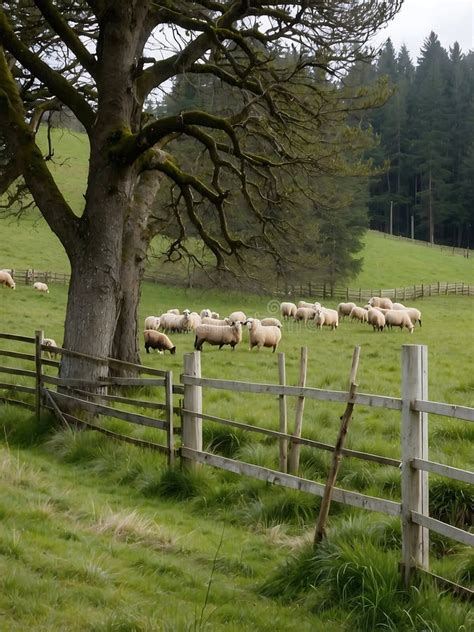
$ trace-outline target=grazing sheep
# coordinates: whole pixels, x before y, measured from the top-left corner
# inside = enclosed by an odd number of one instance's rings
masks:
[[[306,326],[308,320],[313,320],[315,317],[315,310],[313,306],[311,307],[298,307],[295,314],[295,321],[303,321]]]
[[[320,328],[323,326],[329,326],[333,330],[337,329],[339,321],[338,313],[337,310],[332,309],[323,307],[317,307],[315,313],[315,319],[322,320],[322,321],[319,327]],[[321,314],[324,314],[324,319],[321,319]]]
[[[337,310],[338,314],[342,321],[345,315],[346,316],[350,316],[351,312],[354,307],[356,307],[356,304],[352,302],[347,302],[349,303],[339,303]]]
[[[408,307],[404,309],[408,314],[414,326],[418,322],[421,328],[422,325],[421,320],[421,311],[415,308],[411,307],[412,308]]]
[[[146,330],[152,330],[150,329],[158,330],[160,326],[160,317],[154,316],[149,316],[145,319],[144,328]]]
[[[206,318],[211,318],[212,316],[212,311],[209,309],[203,309],[200,313],[200,317],[203,318],[208,317]]]
[[[297,309],[297,307],[294,303],[288,302],[282,302],[280,305],[280,309],[282,316],[284,319],[293,318],[295,317]]]
[[[145,330],[144,333],[145,347],[146,353],[150,353],[149,349],[154,349],[158,350],[160,354],[167,350],[174,355],[176,351],[176,347],[168,337],[165,333],[158,332],[155,330]]]
[[[369,300],[369,304],[373,307],[383,307],[381,308],[391,309],[393,304],[391,300],[391,299],[383,297],[373,297]]]
[[[391,309],[396,310],[405,310],[408,308],[403,305],[404,304],[398,303],[393,303]]]
[[[249,343],[251,351],[256,345],[259,349],[262,347],[272,347],[274,353],[281,339],[281,331],[279,327],[271,325],[263,326],[259,319],[248,318],[247,325],[249,331],[250,339]]]
[[[201,319],[201,323],[204,324],[208,324],[218,326],[227,326],[231,324],[232,324],[230,319],[229,318],[221,319],[217,319],[206,317],[205,317]]]
[[[10,273],[6,271],[0,271],[0,285],[4,285],[4,286],[12,289],[15,290],[16,285]]]
[[[188,317],[187,322],[188,331],[195,331],[197,327],[197,326],[201,324],[201,319],[200,315],[193,311],[193,312],[190,313]]]
[[[39,292],[45,293],[49,293],[49,289],[47,284],[42,282],[35,282],[33,286],[34,289]]]
[[[270,317],[267,317],[260,320],[262,326],[275,326],[280,328],[281,330],[282,326],[282,323],[278,319]]]
[[[390,328],[394,326],[399,326],[401,331],[405,326],[409,331],[411,333],[413,333],[414,327],[409,315],[406,311],[402,310],[389,310],[385,315],[386,326]]]
[[[243,324],[246,322],[247,318],[244,312],[240,311],[234,311],[236,312],[232,312],[229,316],[229,319],[232,323],[237,321]]]
[[[165,313],[160,316],[160,324],[159,329],[166,333],[171,332],[178,332],[183,330],[183,326],[185,319],[185,315],[177,315],[173,313]]]
[[[166,311],[168,312],[165,313],[178,315],[180,314],[180,310],[177,308],[173,308]]]
[[[383,331],[385,324],[385,316],[379,309],[370,307],[367,313],[368,319],[368,323],[373,326],[374,331]]]
[[[297,305],[298,308],[302,307],[309,308],[313,308],[316,306],[320,306],[320,303],[311,303],[304,301],[299,301]]]
[[[220,314],[218,312],[212,311],[211,314],[211,318],[216,319],[220,319]]]
[[[58,346],[55,340],[51,338],[43,338],[43,340],[42,344],[49,347],[58,347]],[[49,350],[44,352],[50,359],[54,356],[56,357],[59,353],[59,352]]]
[[[355,306],[351,309],[350,316],[350,321],[357,320],[361,322],[368,322],[368,317],[367,310],[361,307]]]
[[[234,351],[235,346],[241,342],[242,338],[242,325],[239,320],[231,325],[223,326],[218,326],[207,324],[197,326],[194,347],[197,351],[201,351],[205,341],[212,345],[218,345],[220,350],[225,345],[230,345]]]
[[[323,326],[325,322],[325,316],[323,311],[319,309],[315,311],[315,318],[314,318],[317,330],[318,329],[322,329]]]

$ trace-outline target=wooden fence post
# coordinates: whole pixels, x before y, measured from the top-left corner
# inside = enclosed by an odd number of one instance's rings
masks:
[[[330,470],[328,475],[319,513],[314,538],[314,547],[326,536],[326,524],[331,502],[333,490],[337,477],[342,456],[342,452],[354,406],[353,400],[356,393],[357,386],[356,382],[361,346],[356,346],[353,353],[349,383],[348,403],[342,416],[340,428],[332,459]]]
[[[414,569],[418,567],[429,570],[429,530],[414,523],[411,517],[412,511],[429,516],[428,497],[428,472],[414,469],[411,464],[413,458],[428,459],[428,417],[426,413],[413,411],[410,406],[414,400],[428,400],[428,366],[427,345],[402,345],[402,510],[402,570],[405,587],[409,585]]]
[[[37,422],[40,422],[41,406],[42,384],[41,373],[42,375],[42,353],[41,346],[43,342],[44,335],[43,330],[35,330],[35,371],[36,375],[35,382],[35,413]]]
[[[165,377],[165,403],[166,407],[165,412],[166,420],[168,424],[167,440],[168,454],[168,464],[171,468],[174,464],[174,424],[173,426],[174,419],[173,396],[173,375],[172,371],[167,371]]]
[[[287,404],[285,395],[279,395],[279,431],[286,434],[288,432],[287,421]],[[284,438],[280,438],[279,443],[279,463],[280,471],[287,474],[288,468],[288,440]],[[285,387],[286,381],[285,354],[280,352],[278,356],[279,384]]]
[[[296,405],[294,435],[296,437],[301,437],[305,399],[304,396],[299,396]],[[294,443],[292,441],[289,456],[289,472],[292,474],[297,475],[299,470],[300,448],[300,444]],[[298,386],[305,387],[306,383],[308,352],[308,347],[302,347],[301,349],[299,381]]]
[[[202,418],[191,413],[183,412],[182,423],[182,445],[193,450],[202,451]],[[184,409],[190,411],[200,414],[202,413],[202,387],[184,384]],[[194,353],[184,354],[184,375],[201,378],[201,356],[200,352],[192,352]],[[201,465],[189,459],[182,458],[182,463],[184,467],[191,469],[196,469]]]

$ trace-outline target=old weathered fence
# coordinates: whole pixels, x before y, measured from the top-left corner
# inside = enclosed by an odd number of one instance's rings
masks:
[[[34,363],[35,370],[1,366],[0,371],[33,382],[30,386],[0,381],[0,390],[8,391],[0,401],[26,406],[40,414],[43,409],[50,409],[66,424],[75,424],[103,432],[115,438],[156,449],[166,454],[170,464],[178,454],[184,467],[195,468],[203,464],[323,497],[325,484],[298,476],[298,471],[287,473],[288,460],[287,447],[304,446],[334,452],[335,446],[301,436],[301,422],[293,432],[288,432],[286,400],[293,397],[303,404],[304,399],[331,402],[337,405],[364,406],[397,411],[402,415],[401,454],[399,459],[342,448],[340,452],[345,458],[355,458],[401,469],[401,501],[375,497],[336,487],[332,488],[332,499],[336,502],[402,518],[402,564],[405,581],[408,585],[414,569],[429,570],[428,546],[430,530],[466,545],[474,546],[474,533],[453,526],[430,516],[428,505],[428,475],[432,473],[474,485],[474,473],[428,460],[428,413],[435,414],[466,422],[474,422],[474,408],[430,401],[428,397],[428,373],[427,346],[403,344],[401,398],[359,393],[353,387],[347,391],[332,391],[305,386],[302,371],[299,386],[286,385],[286,380],[283,354],[279,354],[279,383],[265,384],[205,378],[201,376],[200,354],[196,352],[184,355],[184,371],[180,378],[181,384],[173,385],[173,373],[109,359],[88,357],[91,362],[107,363],[109,367],[127,368],[152,377],[107,378],[93,384],[87,381],[65,380],[45,372],[45,367],[59,367],[59,361],[44,358],[45,351],[66,355],[77,355],[65,349],[45,346],[42,342],[42,332],[37,332],[35,338],[1,333],[0,338],[34,345],[35,354],[0,349],[0,355]],[[203,449],[202,424],[207,421],[275,438],[279,445],[280,471],[222,456]],[[214,390],[273,395],[278,400],[279,431],[205,413],[205,392]],[[115,433],[94,422],[97,416],[116,418],[135,424],[150,426],[166,432],[166,441],[162,444],[151,443]],[[108,386],[116,389],[121,386],[150,386],[153,392],[150,399],[105,393]],[[164,419],[116,408],[124,404],[159,412]],[[183,395],[182,406],[173,406],[173,394]],[[11,393],[22,393],[29,401],[14,399]],[[181,434],[180,448],[175,446],[175,436]],[[181,419],[181,425],[176,427],[174,421],[176,413]],[[71,405],[80,412],[71,413]]]
[[[397,288],[384,288],[380,287],[364,288],[351,288],[340,286],[335,286],[328,283],[284,283],[277,291],[272,291],[272,295],[279,297],[298,297],[310,299],[318,298],[340,300],[366,302],[373,296],[381,296],[400,301],[416,300],[427,297],[452,295],[467,296],[474,296],[474,284],[463,282],[452,282],[438,281],[430,284],[418,284]],[[31,269],[25,270],[16,269],[12,271],[16,283],[32,284],[36,281],[54,283],[69,284],[70,274],[35,270]],[[148,282],[179,286],[186,285],[185,280],[178,276],[167,273],[145,274],[144,280]]]

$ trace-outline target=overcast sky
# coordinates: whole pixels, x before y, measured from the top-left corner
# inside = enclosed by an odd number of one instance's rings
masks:
[[[415,64],[424,40],[432,30],[437,34],[442,46],[447,50],[457,40],[465,53],[474,48],[474,0],[405,0],[402,8],[395,18],[384,30],[379,32],[372,42],[376,44],[382,43],[390,36],[397,52],[404,42],[408,48]]]

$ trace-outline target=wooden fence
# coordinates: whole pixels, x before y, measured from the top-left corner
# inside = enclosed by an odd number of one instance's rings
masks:
[[[402,520],[402,568],[407,586],[415,570],[429,571],[429,532],[433,531],[463,544],[474,546],[474,533],[455,527],[430,516],[428,505],[428,475],[432,473],[474,485],[474,473],[431,461],[428,457],[428,414],[432,413],[465,422],[474,422],[474,408],[430,401],[428,397],[428,348],[421,345],[403,345],[401,398],[359,393],[352,388],[348,391],[336,391],[305,387],[305,376],[300,374],[299,386],[285,385],[284,354],[279,354],[279,384],[266,384],[206,378],[202,376],[199,352],[184,355],[184,370],[179,384],[173,384],[173,373],[105,358],[96,358],[43,344],[42,332],[36,332],[35,338],[1,333],[0,338],[34,345],[34,354],[0,349],[0,356],[34,362],[34,370],[0,366],[0,372],[33,380],[31,386],[0,382],[0,390],[7,391],[0,401],[26,406],[40,415],[43,409],[51,410],[64,424],[75,424],[102,432],[114,438],[159,450],[167,455],[170,465],[178,455],[184,467],[195,468],[203,464],[319,496],[324,496],[325,484],[298,476],[298,463],[291,474],[287,470],[292,460],[291,452],[302,445],[334,453],[334,446],[300,436],[302,427],[293,433],[288,432],[286,402],[289,397],[297,398],[302,417],[304,399],[331,402],[337,405],[365,406],[398,411],[401,415],[401,458],[397,459],[343,448],[340,453],[347,458],[355,458],[401,469],[401,501],[375,497],[336,487],[331,490],[334,502],[398,517]],[[275,438],[279,445],[280,467],[276,470],[222,456],[203,449],[202,424],[207,421]],[[273,395],[278,400],[278,430],[253,425],[204,413],[205,393],[212,390]],[[45,367],[59,367],[59,362],[43,357],[46,352],[85,357],[92,363],[104,363],[111,368],[126,368],[151,377],[106,378],[94,383],[81,380],[67,380],[45,373]],[[117,434],[91,421],[90,415],[110,417],[163,430],[167,438],[162,445]],[[153,401],[109,393],[108,387],[115,389],[122,386],[150,386],[153,393]],[[115,406],[125,404],[159,412],[164,418],[124,410]],[[30,400],[16,400],[12,396],[17,391]],[[173,405],[174,394],[184,397],[178,406]],[[474,592],[457,586],[472,599]],[[176,435],[181,435],[180,447],[176,448]],[[174,423],[175,414],[182,420],[180,426]],[[71,413],[71,404],[79,412]]]
[[[373,287],[369,289],[365,288],[350,288],[339,286],[334,286],[328,283],[324,284],[310,283],[287,283],[271,294],[282,298],[297,297],[312,299],[318,298],[351,301],[366,302],[373,296],[387,297],[399,301],[417,300],[426,297],[451,295],[468,296],[474,296],[474,284],[462,282],[452,282],[438,281],[430,284],[418,284],[397,288],[389,288]],[[49,283],[56,283],[69,284],[70,274],[35,270],[34,269],[22,270],[17,269],[12,271],[16,283],[32,284],[37,281]],[[184,278],[164,273],[152,275],[146,274],[143,279],[148,282],[179,286],[186,285]]]

